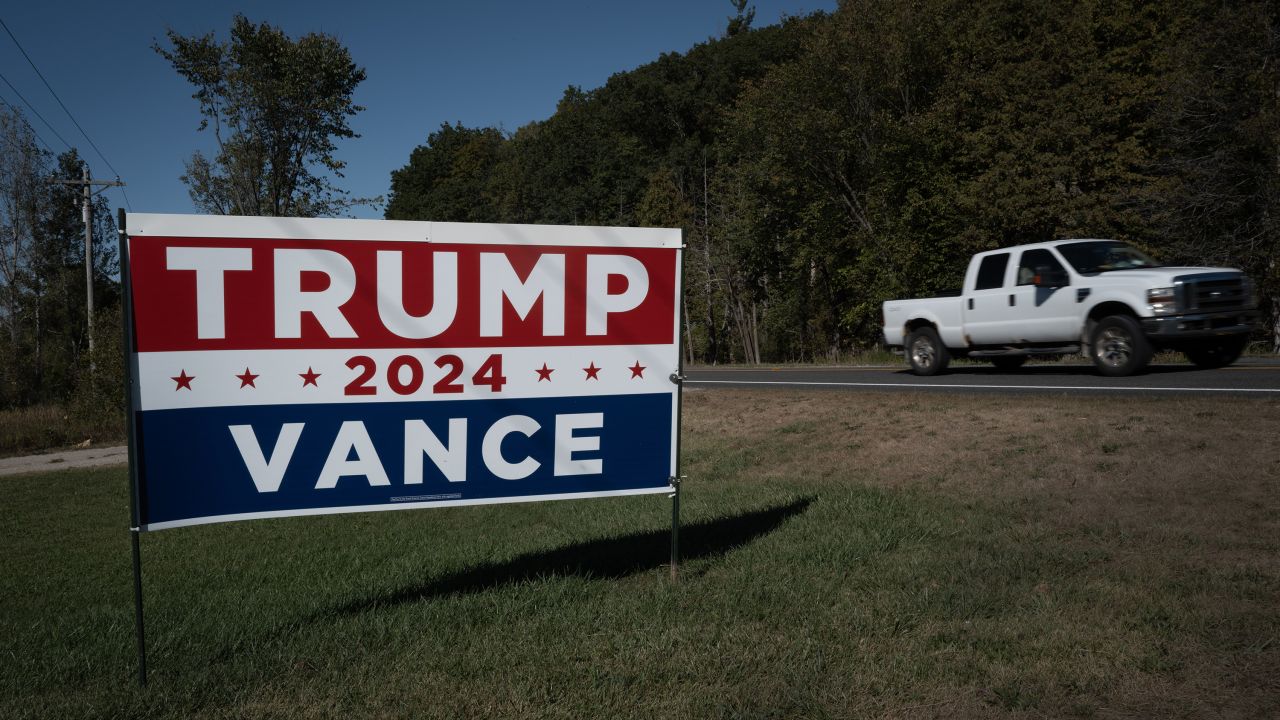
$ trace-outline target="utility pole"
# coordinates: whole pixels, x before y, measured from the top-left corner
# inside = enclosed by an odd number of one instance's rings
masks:
[[[53,184],[78,185],[82,187],[82,212],[85,234],[85,259],[87,326],[87,337],[89,354],[92,363],[94,344],[93,320],[94,304],[92,249],[92,197],[110,187],[123,187],[125,184],[119,180],[93,180],[87,163],[82,163],[82,175],[80,179],[52,179]],[[101,190],[94,191],[92,186],[101,186]]]

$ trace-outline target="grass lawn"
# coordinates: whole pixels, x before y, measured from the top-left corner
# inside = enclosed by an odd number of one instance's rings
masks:
[[[676,586],[667,574],[669,503],[661,496],[271,520],[169,530],[142,536],[152,683],[136,688],[125,471],[70,471],[0,479],[7,499],[0,523],[0,717],[505,717],[750,718],[903,717],[1276,717],[1280,707],[1280,401],[1220,397],[1167,399],[819,392],[693,391],[686,394],[683,574]]]

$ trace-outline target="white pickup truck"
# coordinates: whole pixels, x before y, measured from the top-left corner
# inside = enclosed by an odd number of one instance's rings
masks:
[[[1061,240],[978,253],[970,262],[961,292],[935,298],[887,301],[883,304],[884,342],[891,349],[903,349],[912,370],[919,375],[932,375],[945,370],[952,356],[989,360],[1002,370],[1020,367],[1029,356],[1085,353],[1103,375],[1122,376],[1142,371],[1157,348],[1182,351],[1198,367],[1222,367],[1237,360],[1258,320],[1258,303],[1253,284],[1241,271],[1231,269],[1163,266],[1128,244],[1111,240]]]

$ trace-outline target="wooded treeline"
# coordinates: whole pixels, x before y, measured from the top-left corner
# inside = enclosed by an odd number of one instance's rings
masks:
[[[689,356],[703,362],[831,359],[878,342],[881,301],[958,287],[970,253],[1007,245],[1067,237],[1106,237],[1133,241],[1167,263],[1240,266],[1260,283],[1270,338],[1280,348],[1280,7],[1265,1],[1178,0],[1061,3],[1051,0],[846,0],[833,14],[788,19],[780,25],[750,30],[741,12],[723,36],[609,79],[600,89],[567,88],[554,116],[507,134],[497,129],[442,125],[393,174],[388,219],[683,227],[686,240],[686,328]]]
[[[0,109],[0,407],[7,408],[75,399],[72,409],[96,417],[102,410],[119,408],[122,401],[117,235],[113,216],[104,197],[93,199],[93,274],[95,294],[95,359],[89,355],[84,240],[81,188],[57,182],[61,180],[80,180],[83,162],[74,149],[57,156],[42,148],[26,119],[14,109]]]
[[[1280,349],[1280,4],[1263,0],[1080,0],[846,0],[836,12],[788,19],[779,25],[753,29],[745,1],[733,0],[739,11],[722,36],[612,77],[599,89],[567,88],[553,117],[508,132],[443,124],[393,174],[388,219],[682,227],[687,241],[684,332],[690,359],[707,362],[833,359],[877,343],[882,300],[928,294],[958,285],[971,252],[1061,237],[1112,237],[1134,242],[1168,263],[1241,266],[1259,283],[1271,347]],[[353,92],[365,74],[336,39],[312,33],[292,40],[277,28],[236,16],[229,40],[171,34],[156,49],[193,86],[221,147],[215,158],[193,157],[184,179],[205,211],[301,215],[343,212],[353,202],[324,178],[340,169],[333,138],[352,138]],[[76,188],[52,180],[79,177],[82,161],[73,151],[54,157],[17,110],[0,110],[0,408],[71,399],[88,409],[120,406],[116,233],[105,199],[95,200],[94,275],[99,312],[96,363],[88,357],[80,199]]]

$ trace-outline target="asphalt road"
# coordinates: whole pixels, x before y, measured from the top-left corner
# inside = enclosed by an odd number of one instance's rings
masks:
[[[783,390],[807,389],[860,390],[906,392],[1021,393],[1042,392],[1061,394],[1117,394],[1151,396],[1226,395],[1280,398],[1280,363],[1247,359],[1230,367],[1217,370],[1200,370],[1188,364],[1152,365],[1144,374],[1123,378],[1102,377],[1090,365],[1032,364],[1012,372],[1003,372],[986,365],[954,365],[947,373],[932,377],[918,377],[907,371],[905,365],[888,367],[806,367],[700,368],[686,370],[686,388],[750,387]]]

